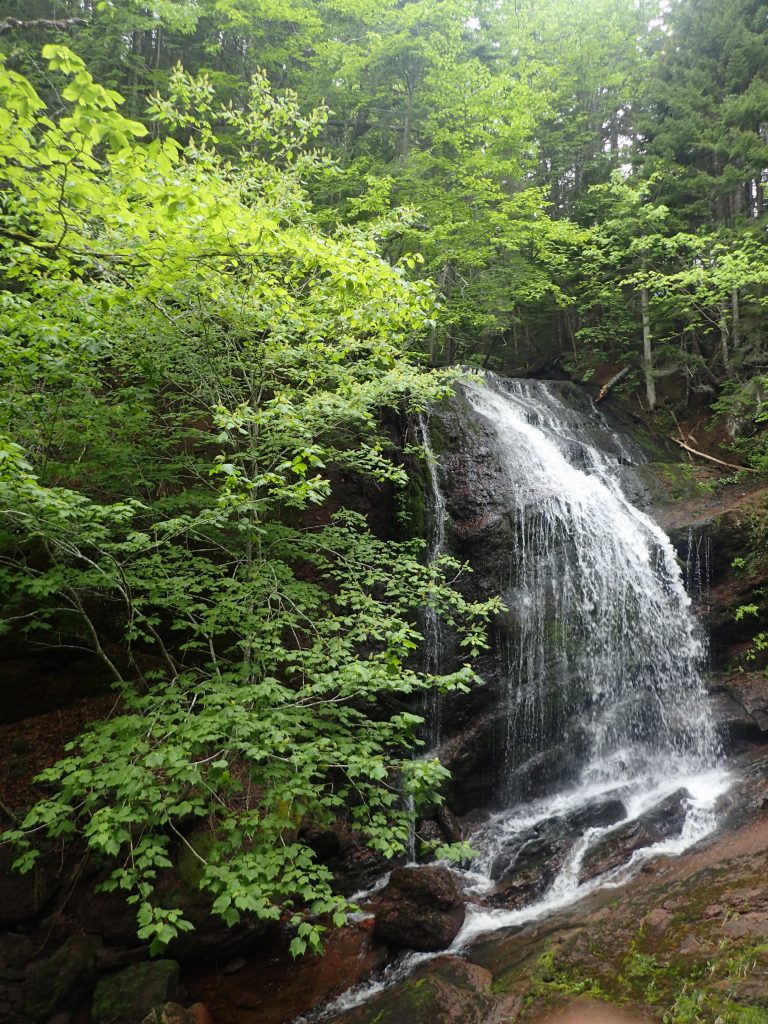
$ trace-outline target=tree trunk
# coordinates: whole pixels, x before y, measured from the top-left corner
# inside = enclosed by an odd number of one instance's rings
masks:
[[[406,71],[404,76],[405,80],[406,98],[403,122],[401,148],[401,156],[403,163],[407,160],[410,149],[410,143],[411,123],[414,93],[414,82],[410,73]]]
[[[649,410],[653,411],[656,406],[656,390],[653,366],[652,339],[651,334],[649,304],[649,294],[647,288],[642,288],[640,292],[643,338],[643,361],[647,398]]]
[[[445,346],[445,357],[444,361],[446,365],[450,365],[454,362],[455,356],[455,340],[450,330],[446,333]]]
[[[454,280],[455,276],[453,264],[449,260],[443,266],[437,277],[436,283],[440,294],[447,299],[450,295],[453,289]],[[452,362],[455,349],[454,342],[449,329],[445,339],[444,352],[444,363],[449,364]]]
[[[739,294],[737,288],[733,288],[731,292],[731,307],[732,311],[731,330],[731,335],[732,347],[734,352],[738,349],[740,341],[740,315]]]
[[[613,155],[618,154],[619,148],[619,115],[617,111],[611,118],[609,132],[609,140],[610,150]]]
[[[725,303],[720,306],[720,322],[719,322],[721,337],[721,351],[724,370],[727,375],[730,375],[731,371],[729,344],[729,335]]]
[[[755,182],[755,214],[757,218],[763,217],[764,209],[764,190],[762,181],[758,178]]]

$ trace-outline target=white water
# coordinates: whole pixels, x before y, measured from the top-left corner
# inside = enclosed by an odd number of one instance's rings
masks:
[[[503,837],[508,838],[558,814],[577,809],[596,796],[612,793],[611,787],[576,790],[496,818],[474,842],[485,850],[466,875],[466,892],[469,898],[464,926],[451,947],[452,952],[463,952],[477,937],[500,929],[525,924],[548,916],[573,904],[598,888],[616,887],[625,883],[645,861],[660,855],[677,855],[699,842],[714,830],[717,824],[715,806],[719,797],[728,790],[732,780],[722,768],[715,767],[695,775],[678,775],[665,783],[649,775],[646,788],[631,795],[624,787],[615,791],[627,798],[627,817],[610,827],[587,829],[573,847],[560,872],[542,899],[517,910],[489,909],[478,902],[493,886],[487,869]],[[685,821],[681,833],[636,851],[626,863],[587,881],[579,883],[579,871],[584,855],[597,840],[640,816],[683,786],[690,793]]]
[[[509,382],[509,390],[491,382],[488,387],[467,387],[471,406],[493,429],[509,487],[511,513],[516,519],[517,546],[511,554],[508,593],[512,635],[507,686],[509,707],[507,751],[524,737],[533,749],[544,749],[554,736],[565,736],[584,746],[582,776],[585,784],[643,775],[651,763],[660,776],[691,773],[713,763],[718,743],[708,714],[700,672],[706,645],[693,616],[672,545],[662,530],[623,496],[618,480],[619,461],[584,442],[573,414],[540,382]],[[543,717],[553,697],[558,706],[554,722]]]
[[[450,952],[463,952],[479,935],[534,921],[568,906],[599,887],[621,886],[647,858],[680,854],[716,828],[715,804],[731,783],[719,762],[719,746],[707,707],[701,673],[707,644],[695,620],[672,545],[662,530],[623,496],[619,481],[622,466],[637,459],[637,453],[617,436],[611,437],[613,456],[586,441],[582,419],[560,401],[554,389],[537,382],[502,382],[489,377],[487,386],[465,385],[465,392],[476,415],[489,429],[503,473],[515,543],[509,552],[506,685],[507,723],[503,749],[506,809],[494,815],[470,839],[478,854],[470,870],[458,874],[469,901],[465,923]],[[588,827],[575,838],[551,884],[541,897],[518,910],[490,907],[500,859],[537,826],[613,797],[621,799],[627,815],[611,825]],[[580,880],[583,858],[598,841],[649,811],[681,788],[688,792],[681,831],[634,852],[628,862],[587,880]],[[526,798],[520,767],[556,743],[566,748],[572,761],[568,777],[539,799]],[[405,954],[374,981],[352,989],[324,1009],[321,1018],[338,1015],[405,977],[434,954]],[[424,419],[419,430],[429,463],[434,519],[427,553],[431,562],[445,550],[447,507]],[[439,622],[427,620],[427,659],[439,660]],[[689,560],[688,582],[700,598],[703,574]]]
[[[421,413],[418,418],[418,434],[424,455],[429,481],[429,524],[427,540],[427,564],[434,564],[445,552],[447,511],[445,497],[441,488],[438,473],[438,464],[432,445],[427,417]],[[429,674],[438,675],[442,666],[443,636],[441,622],[433,607],[427,607],[424,611],[424,670]],[[433,750],[441,741],[441,712],[439,691],[435,690],[427,698],[427,706],[423,709],[427,730],[427,746]]]

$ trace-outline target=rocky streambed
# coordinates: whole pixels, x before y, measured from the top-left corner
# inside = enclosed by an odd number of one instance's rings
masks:
[[[680,856],[649,859],[635,877],[618,887],[603,887],[567,911],[517,929],[509,929],[475,941],[461,956],[443,956],[417,968],[407,979],[379,993],[363,1005],[329,1018],[345,1024],[417,1024],[427,1021],[517,1022],[602,1021],[690,1022],[760,1022],[768,1020],[768,889],[765,872],[768,838],[766,763],[750,754],[740,762],[745,777],[728,799],[732,807],[739,806],[740,824],[733,817],[722,832]]]

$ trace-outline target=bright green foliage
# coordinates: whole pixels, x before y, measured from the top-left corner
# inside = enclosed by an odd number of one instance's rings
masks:
[[[323,20],[323,37],[316,42],[310,66],[299,77],[303,89],[326,99],[334,112],[326,136],[343,161],[344,175],[315,191],[332,220],[341,213],[363,220],[384,213],[391,204],[414,207],[419,216],[387,249],[393,261],[417,252],[424,255],[423,272],[438,283],[442,311],[429,342],[433,361],[503,360],[523,308],[544,300],[556,306],[561,294],[553,281],[553,269],[562,266],[574,237],[569,225],[553,223],[546,212],[547,197],[529,178],[534,165],[536,119],[547,103],[530,66],[517,67],[503,41],[504,10],[484,0],[416,0],[407,4],[324,1],[315,5]],[[361,201],[377,181],[378,208],[371,208]]]
[[[559,361],[585,376],[641,350],[641,319],[622,267],[598,266],[588,232],[613,235],[621,217],[625,239],[633,240],[633,215],[610,180],[617,171],[667,217],[659,230],[663,260],[649,264],[648,302],[660,379],[713,398],[729,378],[744,383],[764,372],[763,195],[768,156],[765,114],[768,31],[762,5],[754,0],[401,0],[172,0],[81,5],[71,0],[10,0],[11,16],[77,18],[84,22],[71,29],[100,80],[128,96],[131,116],[140,117],[149,91],[166,88],[177,57],[192,71],[205,70],[219,100],[246,103],[250,76],[263,66],[279,89],[294,88],[303,112],[326,102],[332,111],[321,130],[321,140],[343,169],[304,182],[325,227],[354,223],[381,232],[382,250],[393,264],[423,254],[424,263],[401,264],[435,282],[442,309],[424,342],[435,362],[471,362],[514,370]],[[11,67],[27,72],[46,98],[52,89],[36,56],[50,29],[0,35]],[[219,124],[220,145],[236,158],[236,128]],[[392,210],[403,207],[412,213],[395,231]],[[676,237],[683,247],[671,255],[666,244]],[[152,131],[162,138],[169,128],[156,124]]]
[[[483,625],[496,604],[470,605],[444,581],[461,568],[449,559],[423,566],[420,544],[378,540],[360,515],[328,502],[339,473],[395,487],[405,480],[377,429],[382,408],[420,409],[448,391],[451,379],[426,373],[408,357],[434,314],[431,291],[379,257],[374,236],[359,226],[324,235],[314,221],[302,182],[331,172],[327,159],[306,148],[328,117],[324,108],[303,115],[292,98],[272,95],[263,74],[254,77],[247,109],[218,108],[209,81],[174,72],[169,99],[154,98],[151,113],[171,134],[149,141],[144,126],[120,114],[120,96],[98,85],[72,51],[52,44],[44,52],[54,74],[64,74],[67,112],[54,122],[28,82],[14,71],[0,73],[2,201],[6,215],[0,239],[2,362],[5,379],[0,470],[2,564],[0,578],[6,622],[37,642],[94,651],[117,684],[121,704],[114,718],[95,724],[41,779],[52,787],[14,832],[23,869],[34,861],[30,840],[82,834],[92,849],[117,863],[107,887],[120,888],[137,908],[139,935],[159,949],[188,925],[178,907],[157,905],[154,886],[177,844],[192,847],[191,826],[204,824],[216,842],[193,852],[215,911],[232,924],[245,912],[276,919],[287,908],[299,928],[292,951],[317,948],[325,914],[341,922],[346,901],[332,893],[330,874],[301,839],[303,826],[332,824],[341,814],[386,858],[403,850],[409,819],[402,797],[436,801],[446,771],[435,761],[411,761],[418,718],[408,710],[408,697],[423,687],[464,688],[475,678],[468,665],[437,681],[413,670],[420,609],[429,604],[454,627],[468,657],[483,644]],[[213,125],[223,123],[242,146],[236,163],[221,156]],[[382,711],[381,696],[401,702],[396,714]]]
[[[637,41],[648,35],[649,25],[661,10],[658,0],[623,2],[619,0],[519,0],[502,6],[500,33],[503,49],[516,55],[516,67],[534,80],[537,89],[547,97],[535,130],[537,146],[536,180],[547,187],[554,213],[581,221],[584,215],[582,204],[590,187],[608,180],[611,172],[630,160],[635,118],[634,106],[647,70],[647,55]]]

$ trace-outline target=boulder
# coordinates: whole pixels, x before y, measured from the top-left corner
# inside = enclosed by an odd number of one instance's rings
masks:
[[[374,936],[391,946],[426,951],[435,951],[448,947],[459,932],[465,917],[464,902],[457,888],[454,876],[448,869],[440,866],[404,867],[395,869],[381,895],[375,918]]]
[[[363,1005],[334,1018],[334,1024],[369,1024],[374,1021],[378,1024],[424,1024],[429,1021],[444,1024],[482,1024],[487,1020],[494,1003],[491,993],[492,974],[483,968],[455,957],[442,957],[432,961],[427,967],[417,971],[403,982],[378,994]]]
[[[588,828],[608,827],[624,819],[627,814],[626,808],[622,800],[615,796],[611,796],[592,799],[583,806],[569,813],[565,818],[569,828],[577,834],[581,834]]]
[[[635,851],[680,834],[686,819],[687,803],[690,795],[685,788],[680,788],[644,814],[613,830],[601,838],[585,853],[580,869],[579,878],[582,882],[595,877],[626,863]]]
[[[33,1020],[45,1020],[56,1011],[72,1009],[87,995],[98,975],[98,953],[102,946],[101,940],[97,935],[72,935],[47,959],[35,962],[30,966],[23,987],[24,1005],[25,1011]]]
[[[174,960],[160,960],[136,964],[103,978],[96,987],[90,1016],[95,1024],[138,1024],[153,1010],[175,1000],[178,988],[179,966]]]
[[[576,840],[590,827],[607,827],[626,817],[626,808],[617,796],[594,800],[568,814],[547,819],[513,837],[502,847],[491,868],[491,876],[497,881],[490,898],[492,903],[515,909],[525,906],[541,896],[552,883]]]
[[[174,1002],[168,1002],[150,1011],[143,1020],[141,1024],[213,1024],[213,1019],[207,1007],[201,1003],[196,1003],[188,1008]]]
[[[193,1021],[189,1014],[189,1011],[179,1004],[174,1002],[169,1002],[154,1008],[143,1018],[142,1024],[193,1024]]]

